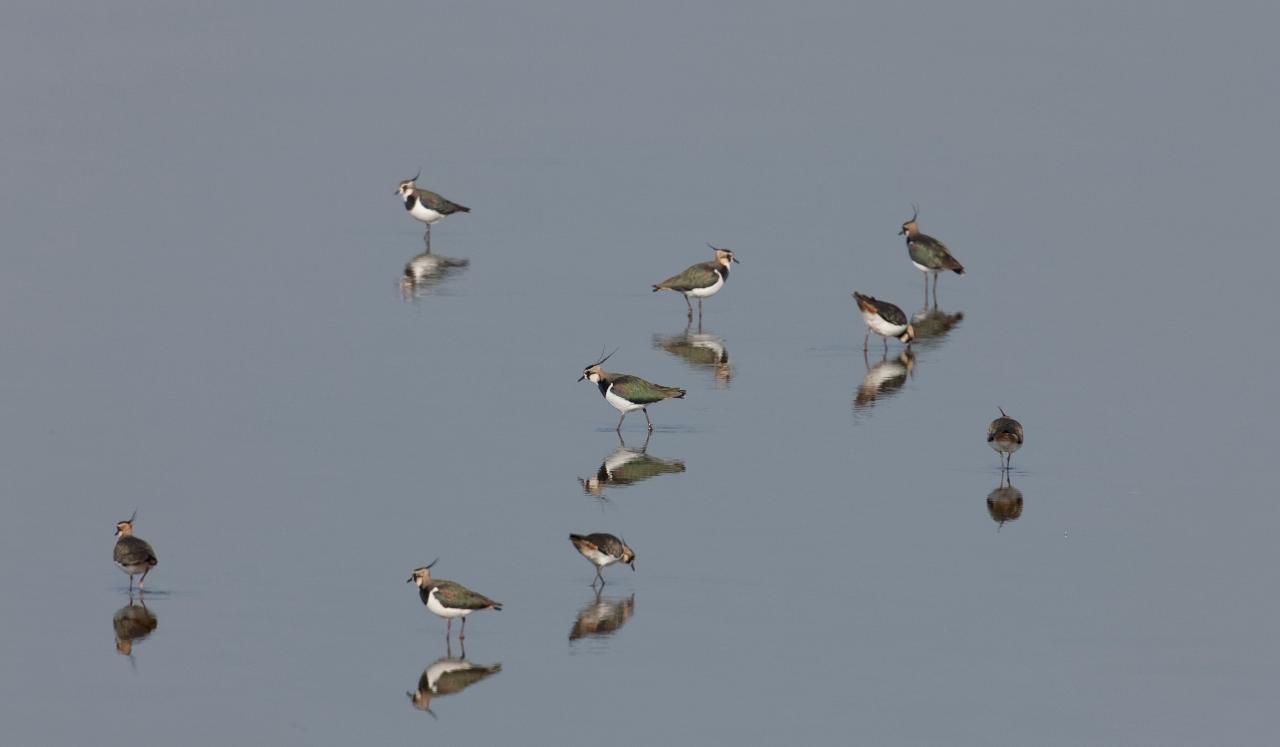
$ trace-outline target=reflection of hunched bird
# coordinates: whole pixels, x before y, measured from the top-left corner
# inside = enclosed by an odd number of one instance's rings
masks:
[[[424,252],[410,259],[405,266],[401,280],[401,288],[409,298],[438,284],[449,276],[458,272],[469,265],[468,259],[446,257],[428,252]]]
[[[465,660],[465,648],[460,658],[453,658],[450,647],[446,656],[436,660],[426,667],[419,679],[416,690],[406,693],[414,707],[419,710],[434,714],[430,708],[432,699],[456,694],[476,683],[501,671],[501,664],[479,665]]]
[[[405,209],[411,217],[428,225],[425,237],[426,247],[430,249],[431,228],[434,223],[449,215],[460,212],[465,213],[470,212],[470,208],[453,202],[436,193],[417,187],[416,180],[420,175],[420,170],[414,177],[401,182],[396,191],[404,202]]]
[[[578,640],[587,637],[606,637],[615,633],[627,622],[634,612],[634,593],[626,598],[602,598],[603,587],[599,588],[593,600],[580,611],[569,634],[569,641]]]
[[[586,493],[601,498],[605,487],[622,487],[634,484],[660,475],[685,472],[685,464],[679,460],[666,460],[651,456],[646,453],[651,433],[647,433],[644,444],[640,448],[628,447],[618,433],[620,446],[606,457],[594,477],[578,480]]]
[[[987,432],[987,441],[991,447],[1001,455],[1001,465],[1004,470],[1009,469],[1012,454],[1020,449],[1024,441],[1023,426],[1016,420],[1008,416],[1000,407],[1001,417],[992,421]]]
[[[879,398],[888,396],[900,390],[905,384],[909,374],[913,371],[915,363],[915,354],[909,349],[904,349],[898,357],[892,360],[885,358],[873,365],[868,362],[864,350],[864,363],[866,367],[866,373],[862,382],[857,389],[853,406],[859,409],[869,407]]]
[[[578,381],[585,379],[596,385],[607,402],[622,414],[615,430],[619,431],[627,413],[638,409],[644,413],[649,431],[654,429],[647,412],[647,406],[669,398],[683,398],[687,392],[683,389],[657,385],[633,375],[604,372],[601,365],[614,354],[611,353],[585,368]]]
[[[1001,526],[1005,523],[1016,520],[1022,515],[1024,501],[1022,491],[1012,485],[1008,478],[1008,471],[1002,471],[1001,481],[1000,485],[989,493],[986,499],[987,510],[991,518]]]
[[[901,308],[891,303],[855,291],[852,295],[868,329],[864,337],[864,353],[868,347],[869,333],[874,332],[882,337],[886,353],[888,348],[887,341],[888,337],[895,337],[908,346],[915,336],[911,322]]]
[[[502,610],[502,604],[452,581],[432,578],[430,570],[439,559],[426,566],[415,569],[407,582],[416,584],[419,589],[420,599],[430,612],[447,620],[446,639],[450,636],[452,618],[463,617],[462,629],[459,636],[459,640],[465,639],[465,630],[466,616],[477,610]]]
[[[131,655],[133,643],[145,640],[156,628],[158,624],[158,617],[145,606],[145,602],[136,605],[130,596],[130,602],[115,612],[113,616],[113,625],[115,636],[115,643],[117,652],[127,656]]]
[[[933,274],[934,302],[936,307],[937,280],[939,272],[950,270],[962,276],[966,270],[950,253],[946,246],[939,240],[920,232],[917,224],[918,207],[913,205],[913,216],[902,224],[899,234],[905,236],[910,260],[914,266],[925,274],[925,306],[928,307],[929,281],[929,273]]]
[[[936,308],[931,310],[927,309],[914,313],[911,321],[917,342],[943,338],[964,319],[964,312],[947,313]]]
[[[669,290],[684,294],[688,310],[688,319],[692,321],[693,311],[689,298],[694,297],[699,299],[699,319],[702,314],[702,301],[720,291],[728,279],[731,263],[739,263],[732,250],[710,246],[715,251],[715,259],[688,267],[680,273],[652,286],[652,291]]]
[[[133,535],[133,522],[136,517],[136,509],[130,519],[116,524],[116,542],[113,551],[113,558],[118,567],[129,575],[129,589],[132,593],[134,575],[141,573],[138,588],[142,592],[147,574],[158,562],[153,549],[147,542]]]
[[[570,534],[569,538],[578,552],[595,566],[596,576],[591,585],[598,581],[603,585],[602,568],[620,562],[631,566],[634,573],[636,554],[626,543],[614,535],[606,533],[594,533],[587,535]]]
[[[729,363],[729,356],[722,338],[708,332],[704,333],[699,323],[697,331],[693,333],[688,325],[680,335],[665,335],[655,334],[653,338],[653,346],[664,350],[684,360],[695,368],[710,370],[718,387],[727,387],[732,379],[732,370]]]

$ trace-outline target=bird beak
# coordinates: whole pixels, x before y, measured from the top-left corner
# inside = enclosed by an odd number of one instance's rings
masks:
[[[414,581],[414,577],[412,576],[407,579],[406,583],[411,583]]]
[[[905,235],[906,232],[904,227],[898,232],[898,235]]]
[[[633,562],[629,564],[634,573],[635,569],[635,563]]]
[[[586,375],[584,374],[576,381],[580,382],[585,379]]]
[[[740,262],[736,257],[732,257],[732,262],[735,263],[740,264]]]

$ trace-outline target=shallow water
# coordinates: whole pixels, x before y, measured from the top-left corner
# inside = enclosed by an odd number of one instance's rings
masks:
[[[357,740],[588,743],[603,734],[632,743],[1269,744],[1277,678],[1273,394],[1276,253],[1257,238],[1276,196],[1274,11],[925,9],[647,5],[642,12],[563,2],[546,10],[445,5],[411,19],[404,4],[316,7],[306,14],[247,6],[56,6],[16,5],[0,29],[6,108],[0,205],[6,239],[0,285],[0,405],[5,473],[0,719],[12,744],[346,744]],[[410,288],[400,278],[423,241],[391,191],[421,164],[425,185],[474,208],[435,226],[433,252],[460,262]],[[615,434],[616,413],[578,376],[603,346],[621,348],[606,367],[689,390],[686,399],[653,405],[650,437],[638,412]],[[505,609],[471,616],[464,655],[403,579],[437,556],[436,572],[503,601]],[[743,262],[693,326],[679,297],[648,285],[711,255],[704,242],[732,247]],[[946,240],[969,273],[942,278],[935,312],[896,232],[917,201],[923,230]],[[909,353],[874,339],[865,356],[853,289],[898,302],[926,332]],[[110,562],[111,528],[133,510],[160,559],[141,602]],[[613,566],[598,598],[568,532],[621,533],[637,551],[636,571]],[[1000,405],[1027,427],[1006,486],[983,433]]]

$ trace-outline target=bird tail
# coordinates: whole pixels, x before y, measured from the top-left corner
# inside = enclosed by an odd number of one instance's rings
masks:
[[[471,208],[461,205],[457,205],[457,212],[467,213],[471,212]]]
[[[503,608],[503,604],[498,602],[492,602],[491,608],[497,611],[501,611]]]
[[[663,289],[663,286],[660,284],[654,284],[652,287],[652,292],[656,292]]]
[[[964,267],[958,262],[954,262],[954,266],[950,267],[957,275],[964,275],[965,271]]]

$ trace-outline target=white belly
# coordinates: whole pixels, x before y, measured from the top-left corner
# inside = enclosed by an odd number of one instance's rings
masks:
[[[128,566],[117,563],[117,567],[121,569],[125,574],[134,575],[140,574],[147,570],[149,566],[145,564],[132,565]]]
[[[716,283],[708,287],[691,290],[686,292],[687,296],[700,299],[709,297],[714,295],[723,287],[724,283],[723,275],[717,273],[717,279]]]
[[[408,211],[411,216],[417,220],[428,224],[432,224],[442,219],[444,215],[434,210],[424,207],[420,201],[415,201],[414,207]]]
[[[993,449],[1000,453],[1012,454],[1019,450],[1021,446],[1016,440],[1011,439],[1003,442],[998,438],[989,442]]]
[[[427,605],[428,610],[440,617],[447,618],[452,618],[463,617],[474,611],[469,609],[453,609],[445,607],[437,600],[435,590],[429,595]]]
[[[862,314],[866,323],[871,330],[879,335],[886,337],[896,337],[904,333],[907,325],[899,325],[893,324],[885,320],[877,314],[863,312]]]
[[[605,567],[614,563],[618,562],[618,559],[597,550],[588,550],[582,554],[596,566]]]
[[[923,272],[938,272],[935,269],[926,267],[918,263],[917,264],[913,259],[912,263],[915,268]]]
[[[632,411],[642,409],[642,406],[630,402],[612,393],[612,383],[604,395],[607,402],[616,409],[623,413]]]

